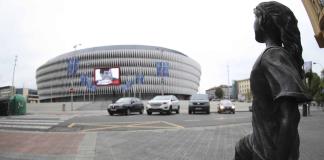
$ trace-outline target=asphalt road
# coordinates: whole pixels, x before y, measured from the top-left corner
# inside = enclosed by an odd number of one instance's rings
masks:
[[[194,128],[234,125],[251,124],[251,112],[236,112],[236,114],[220,114],[216,113],[206,114],[195,114],[191,115],[184,113],[177,114],[173,113],[172,115],[160,114],[147,115],[147,114],[139,115],[141,114],[134,114],[127,116],[122,115],[120,116],[99,115],[97,116],[75,117],[60,124],[51,128],[49,131],[59,132],[61,131],[70,132],[74,132],[79,131],[84,132],[99,131],[97,132],[108,131],[127,131],[150,130],[162,130]]]

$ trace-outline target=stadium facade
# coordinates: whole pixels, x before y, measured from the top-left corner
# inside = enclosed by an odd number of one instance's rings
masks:
[[[71,90],[73,93],[73,99],[76,101],[84,101],[93,96],[95,100],[107,100],[117,98],[124,96],[139,96],[143,99],[149,99],[156,95],[163,93],[176,95],[179,99],[186,99],[192,94],[196,93],[199,87],[201,72],[200,64],[183,53],[170,49],[160,47],[139,45],[116,45],[112,46],[105,46],[82,49],[63,54],[48,61],[37,69],[36,74],[36,79],[39,97],[42,102],[51,101],[55,102],[62,101],[69,101],[71,97]],[[120,84],[100,86],[96,85],[95,90],[91,90],[82,83],[82,76],[87,75],[90,77],[92,82],[95,82],[95,68],[111,68],[116,66],[119,70]],[[78,64],[77,69],[74,75],[68,75],[68,63],[71,58],[78,59]],[[159,62],[168,63],[167,75],[163,76],[159,75],[157,68]],[[136,77],[140,74],[143,78],[142,83],[136,83]],[[124,84],[131,82],[131,84],[126,85]],[[128,86],[126,91],[124,86]]]

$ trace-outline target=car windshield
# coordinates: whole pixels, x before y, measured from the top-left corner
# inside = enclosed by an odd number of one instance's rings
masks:
[[[132,98],[128,98],[130,97],[126,98],[121,98],[116,101],[116,103],[129,103],[130,102]]]
[[[220,102],[222,105],[231,106],[233,104],[228,100],[224,100]]]
[[[157,96],[152,99],[153,100],[170,100],[171,98],[171,96]]]
[[[208,100],[208,95],[206,94],[195,94],[191,96],[190,100]]]

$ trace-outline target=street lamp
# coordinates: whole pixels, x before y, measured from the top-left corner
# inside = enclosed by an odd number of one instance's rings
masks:
[[[83,45],[80,43],[75,45],[72,47],[76,50],[77,47]]]
[[[324,79],[324,69],[323,65],[317,62],[313,62],[313,64],[317,64],[321,66],[322,68],[322,70],[320,71],[322,79],[323,77]]]
[[[71,85],[70,89],[71,99],[71,111],[73,111],[73,98],[74,86],[73,85],[74,73],[72,73],[71,76]],[[76,52],[77,47],[83,45],[81,44],[77,44],[73,46],[73,47]],[[74,58],[73,67],[74,69],[75,61],[76,61]]]
[[[12,87],[11,94],[14,95],[15,95],[14,81],[15,74],[15,70],[17,61],[17,56],[16,54],[15,59],[13,71],[12,82]]]

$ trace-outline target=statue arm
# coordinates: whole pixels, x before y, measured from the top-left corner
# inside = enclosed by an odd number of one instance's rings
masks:
[[[277,159],[280,160],[287,160],[289,157],[292,144],[296,144],[295,142],[298,135],[298,125],[300,117],[300,114],[298,109],[298,105],[293,98],[283,97],[278,100],[278,101],[280,109],[279,128],[279,133],[276,146],[277,146]]]

